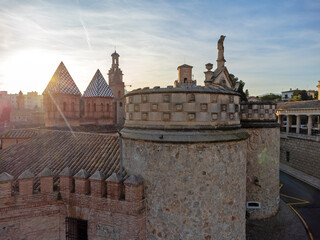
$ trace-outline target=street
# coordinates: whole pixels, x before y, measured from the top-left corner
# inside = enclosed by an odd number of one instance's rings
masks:
[[[317,189],[289,175],[282,172],[280,172],[281,199],[293,208],[295,209],[305,222],[315,240],[320,240],[320,190]]]

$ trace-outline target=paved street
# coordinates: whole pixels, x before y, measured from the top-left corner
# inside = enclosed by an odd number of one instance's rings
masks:
[[[313,239],[320,239],[320,190],[317,189],[283,172],[280,172],[280,183],[283,184],[280,191],[281,195],[281,199],[288,204],[289,203],[301,216],[305,221],[311,232],[313,236]]]

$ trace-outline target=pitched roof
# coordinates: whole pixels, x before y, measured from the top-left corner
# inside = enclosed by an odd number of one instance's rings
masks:
[[[43,93],[44,95],[50,93],[59,93],[66,94],[81,95],[81,93],[68,71],[63,62],[61,62],[58,67],[54,74]]]
[[[0,173],[6,172],[11,175],[16,179],[28,168],[35,176],[35,189],[39,189],[39,174],[47,167],[52,171],[54,178],[55,184],[58,184],[58,176],[66,167],[70,167],[73,173],[78,173],[81,169],[85,169],[88,173],[90,177],[98,170],[107,177],[120,172],[119,142],[117,136],[104,134],[60,131],[42,130],[40,134],[27,141],[7,148],[0,151]],[[125,170],[123,175],[126,176]]]
[[[33,129],[10,129],[12,130],[8,131],[1,136],[1,138],[29,138],[37,136],[39,134],[39,130]]]
[[[98,69],[95,74],[88,86],[83,95],[83,97],[114,97],[114,95],[108,85],[104,78],[99,69]]]
[[[182,68],[192,68],[194,67],[186,64],[184,64],[179,66],[178,65],[177,69]]]
[[[277,109],[295,109],[299,108],[310,109],[319,109],[320,111],[320,100],[313,100],[309,101],[304,101],[286,102],[278,102],[277,105]]]

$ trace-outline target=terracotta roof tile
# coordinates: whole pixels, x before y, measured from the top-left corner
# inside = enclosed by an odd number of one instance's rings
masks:
[[[50,168],[54,176],[55,184],[58,184],[58,176],[64,173],[65,168],[68,167],[75,173],[79,172],[81,169],[85,169],[90,176],[98,170],[108,178],[111,174],[120,172],[120,163],[118,137],[104,134],[76,132],[58,131],[42,130],[40,134],[25,142],[7,148],[0,151],[0,173],[6,172],[12,175],[16,179],[28,168],[34,175],[38,176],[41,171],[46,167]],[[36,176],[35,181],[35,188],[39,190],[39,180]],[[126,175],[124,170],[124,177]]]
[[[40,133],[39,130],[33,129],[12,129],[10,130],[1,136],[1,138],[29,138],[37,136]]]

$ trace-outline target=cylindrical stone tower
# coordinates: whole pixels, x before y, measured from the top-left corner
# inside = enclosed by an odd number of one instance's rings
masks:
[[[240,98],[237,93],[219,86],[204,87],[162,88],[156,87],[152,89],[147,88],[134,90],[126,95],[126,118],[125,127],[122,131],[123,141],[123,165],[128,173],[142,176],[145,184],[145,196],[147,205],[146,214],[147,239],[245,239],[246,170],[247,144],[248,133],[240,129]]]
[[[279,126],[276,121],[276,104],[273,102],[249,102],[241,104],[241,122],[242,126],[250,135],[248,143],[247,168],[247,191],[246,195],[247,203],[247,210],[249,218],[254,219],[260,219],[269,217],[274,215],[278,212],[280,198],[279,197],[279,165],[280,143],[280,131]]]

